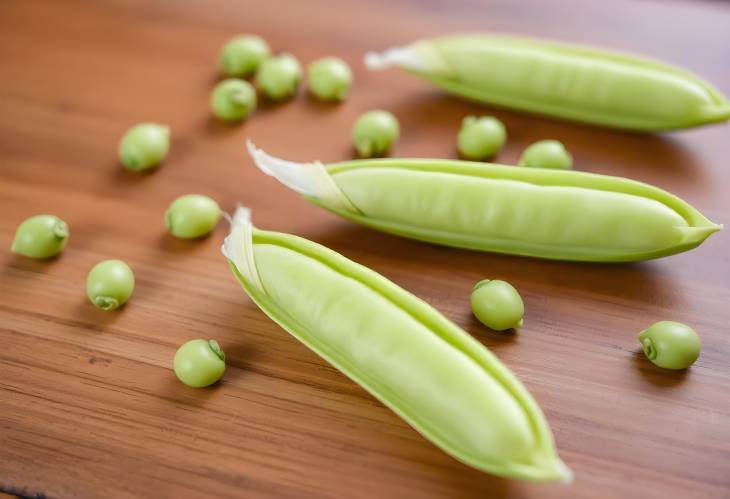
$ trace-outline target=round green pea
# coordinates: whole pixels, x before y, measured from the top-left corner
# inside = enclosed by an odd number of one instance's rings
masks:
[[[354,126],[353,131],[353,139],[354,145],[360,157],[366,158],[385,155],[399,138],[400,130],[398,121],[392,113],[382,110],[374,110],[365,113],[359,117]]]
[[[165,214],[165,224],[171,234],[180,238],[195,238],[203,236],[212,231],[221,217],[221,211],[218,204],[212,198],[202,195],[190,194],[179,197],[172,202]]]
[[[543,140],[534,143],[527,147],[523,153],[519,161],[519,166],[560,169],[570,169],[572,166],[572,157],[561,142],[554,140]]]
[[[143,171],[156,166],[163,161],[169,152],[170,130],[168,126],[151,123],[141,123],[128,130],[122,138],[119,144],[119,156],[122,163],[127,169],[134,171]]]
[[[228,41],[221,50],[220,59],[220,66],[223,73],[229,76],[235,76],[242,77],[250,75],[257,70],[260,65],[270,54],[270,48],[266,41],[261,37],[254,35],[241,35],[233,38]]]
[[[256,109],[256,93],[252,85],[244,80],[229,78],[217,84],[211,94],[210,102],[212,111],[215,116],[220,119],[227,122],[240,121],[245,119]]]
[[[302,70],[299,62],[292,54],[282,54],[267,59],[261,64],[257,72],[256,77],[257,83],[264,94],[271,99],[276,100],[280,100],[292,97],[296,92],[300,83],[302,75]]]
[[[133,293],[135,282],[133,271],[124,261],[111,259],[103,261],[95,265],[88,274],[86,288],[87,295],[91,302],[97,307],[103,310],[113,310],[125,304]]]
[[[225,368],[225,355],[218,343],[214,340],[195,339],[184,343],[175,353],[173,364],[175,373],[179,380],[190,387],[206,387],[218,381],[223,375]]]
[[[524,304],[520,295],[512,285],[504,281],[498,280],[482,280],[474,286],[471,296],[471,306],[474,314],[480,322],[492,329],[498,331],[520,328],[523,324]]]
[[[463,157],[472,160],[482,160],[487,159],[497,154],[505,144],[507,136],[505,128],[501,121],[493,117],[480,117],[468,116],[463,120],[462,125],[457,138],[458,150]]]
[[[661,321],[654,324],[639,334],[639,339],[646,357],[657,366],[667,369],[685,369],[692,365],[700,355],[701,343],[697,333],[690,327],[681,323],[669,321]]]
[[[17,229],[11,248],[11,252],[33,258],[48,258],[56,255],[62,251],[67,244],[69,233],[67,224],[57,217],[52,215],[35,215],[22,222]]]
[[[311,63],[308,68],[309,90],[316,97],[322,100],[344,100],[349,93],[352,82],[352,73],[347,63],[341,59],[334,57],[324,57]]]

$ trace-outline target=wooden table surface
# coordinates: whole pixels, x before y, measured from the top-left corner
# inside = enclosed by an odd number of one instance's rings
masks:
[[[406,497],[611,498],[730,497],[730,232],[726,229],[689,253],[649,262],[611,265],[563,263],[448,249],[386,235],[353,225],[311,205],[254,168],[242,145],[247,136],[269,152],[292,159],[334,161],[351,157],[350,129],[356,115],[375,106],[393,111],[401,121],[402,137],[393,155],[453,158],[460,119],[471,113],[491,113],[506,123],[510,141],[498,161],[513,164],[525,145],[542,138],[560,139],[573,152],[577,169],[630,177],[657,185],[683,197],[715,222],[728,224],[730,208],[730,129],[727,125],[663,135],[636,135],[555,121],[458,101],[398,70],[369,74],[360,62],[363,52],[442,33],[485,30],[540,36],[637,52],[692,69],[730,95],[730,7],[723,3],[564,1],[289,1],[6,0],[0,3],[0,476],[1,492],[34,497]],[[560,454],[577,476],[572,486],[529,484],[498,478],[470,469],[441,452],[373,398],[270,321],[243,293],[220,253],[225,223],[204,241],[179,241],[166,234],[161,215],[172,198],[192,191],[213,196],[229,212],[238,201],[252,207],[257,226],[298,234],[323,244],[379,272],[429,302],[488,346],[525,384],[547,414]],[[263,104],[247,124],[227,127],[210,118],[207,95],[218,78],[215,63],[218,49],[228,37],[241,32],[259,32],[279,51],[291,51],[305,63],[324,55],[340,55],[353,66],[356,82],[352,96],[342,105],[317,104],[302,90],[295,100],[279,105]],[[696,327],[704,344],[700,359],[688,372],[665,372],[648,363],[638,347],[637,332],[657,320],[678,320]],[[503,278],[517,286],[526,301],[525,327],[516,335],[489,332],[471,317],[468,297],[473,283],[483,278]],[[173,135],[171,154],[160,170],[145,176],[124,171],[115,157],[118,139],[131,124],[147,120],[170,124]],[[216,338],[227,354],[228,368],[221,383],[209,389],[189,389],[177,381],[170,367],[178,345],[196,337]],[[71,225],[70,243],[59,259],[38,262],[10,254],[14,228],[28,215],[54,213]],[[89,267],[105,258],[124,258],[135,271],[138,284],[130,304],[116,312],[98,311],[88,302],[83,289]]]

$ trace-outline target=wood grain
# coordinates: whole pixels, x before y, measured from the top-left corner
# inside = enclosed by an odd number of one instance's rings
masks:
[[[367,73],[360,63],[362,53],[426,36],[459,31],[489,30],[548,37],[642,53],[693,69],[730,95],[730,7],[723,3],[464,0],[395,1],[105,1],[6,0],[0,4],[0,461],[0,490],[16,495],[58,497],[401,497],[610,498],[730,497],[730,310],[730,235],[723,231],[692,252],[656,261],[622,265],[569,264],[455,250],[392,237],[349,224],[314,207],[254,169],[242,146],[247,136],[272,153],[295,159],[332,161],[351,157],[349,130],[357,114],[374,107],[388,108],[399,117],[403,131],[395,156],[455,157],[455,135],[463,115],[492,113],[506,123],[510,141],[498,161],[512,163],[531,141],[551,137],[565,142],[580,169],[632,177],[676,192],[718,223],[729,222],[728,125],[657,136],[624,133],[549,120],[457,101],[404,73]],[[161,214],[172,198],[191,191],[212,195],[229,211],[240,201],[253,208],[256,225],[308,237],[372,268],[434,305],[489,347],[516,373],[544,408],[562,456],[577,474],[572,487],[521,484],[474,471],[442,453],[387,409],[271,322],[243,295],[218,250],[227,228],[221,225],[209,239],[193,242],[174,240],[165,233]],[[248,124],[224,126],[209,118],[207,95],[218,78],[214,62],[220,44],[238,32],[258,32],[278,50],[292,51],[305,63],[323,55],[340,55],[352,64],[357,82],[351,98],[341,105],[322,105],[302,94],[282,105],[263,104]],[[663,372],[643,359],[636,337],[639,330],[660,319],[680,320],[697,328],[705,345],[698,363],[685,373]],[[527,308],[525,328],[517,335],[495,334],[471,319],[468,296],[473,283],[486,277],[507,279],[522,292]],[[125,172],[116,161],[116,142],[127,127],[145,119],[172,125],[172,153],[163,167],[148,176]],[[170,363],[178,344],[195,337],[216,338],[227,353],[228,368],[221,384],[205,391],[186,388],[175,379]],[[50,211],[70,223],[71,242],[61,257],[44,263],[11,255],[9,249],[15,227],[24,217]],[[134,268],[138,286],[131,302],[116,314],[94,310],[84,295],[85,275],[94,263],[105,258],[122,258]]]

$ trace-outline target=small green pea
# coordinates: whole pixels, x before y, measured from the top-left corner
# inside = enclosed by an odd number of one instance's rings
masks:
[[[561,142],[554,140],[543,140],[534,143],[527,147],[523,153],[519,161],[519,166],[560,169],[570,169],[572,166],[572,157]]]
[[[222,215],[218,204],[211,198],[203,195],[191,194],[179,197],[172,202],[165,214],[165,224],[171,234],[180,238],[195,238],[203,236],[212,231]]]
[[[302,70],[299,62],[292,54],[282,54],[277,56],[267,59],[262,63],[257,72],[256,77],[257,82],[263,93],[272,100],[280,100],[292,97],[296,92],[300,83],[302,75]]]
[[[156,166],[164,160],[169,150],[170,129],[166,126],[152,123],[141,123],[128,130],[122,138],[119,144],[119,156],[122,163],[127,169],[134,171],[142,171]]]
[[[519,328],[523,325],[524,305],[522,298],[514,287],[505,281],[497,280],[483,280],[476,284],[472,291],[471,300],[472,311],[479,321],[493,330],[500,331]]]
[[[352,73],[347,63],[340,58],[332,57],[325,57],[313,62],[308,66],[309,88],[310,92],[316,97],[322,100],[344,100],[349,93],[352,82]]]
[[[252,85],[244,80],[229,78],[216,85],[211,95],[210,102],[212,111],[215,116],[220,119],[228,122],[239,121],[247,118],[256,109],[256,93]]]
[[[69,233],[67,224],[57,217],[52,215],[36,215],[25,220],[18,227],[11,248],[11,252],[33,258],[49,258],[61,252],[67,244]]]
[[[175,373],[179,380],[189,386],[198,388],[208,386],[218,381],[222,376],[225,370],[225,355],[218,343],[214,340],[195,339],[184,343],[175,353],[173,364]]]
[[[505,143],[507,137],[506,130],[501,121],[493,117],[480,117],[468,116],[463,121],[457,140],[459,153],[467,159],[476,160],[483,160],[494,156],[501,150]]]
[[[256,71],[260,65],[270,55],[270,48],[266,41],[261,37],[254,35],[240,35],[229,40],[224,46],[220,55],[220,66],[224,74],[231,76],[245,77]]]
[[[669,321],[661,321],[654,324],[639,334],[639,338],[646,356],[651,362],[660,367],[667,369],[684,369],[692,365],[700,355],[701,343],[697,333],[691,328],[681,323]]]
[[[353,131],[353,137],[354,145],[359,155],[364,158],[379,156],[385,155],[399,138],[400,130],[398,121],[392,113],[382,110],[374,110],[365,113],[359,117],[354,126]]]
[[[120,260],[104,260],[94,266],[88,274],[86,287],[87,295],[91,302],[97,307],[103,310],[113,310],[125,304],[133,293],[135,282],[133,271],[126,263]]]

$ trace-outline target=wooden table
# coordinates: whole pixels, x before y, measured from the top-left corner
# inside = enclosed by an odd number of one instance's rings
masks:
[[[455,158],[455,136],[464,115],[491,113],[506,123],[510,141],[498,161],[513,164],[526,144],[551,137],[566,143],[579,169],[636,178],[676,192],[717,223],[727,222],[730,208],[729,126],[652,136],[622,133],[482,107],[452,99],[423,82],[397,71],[368,73],[360,63],[363,52],[442,33],[483,30],[529,34],[638,52],[688,67],[730,95],[730,8],[722,3],[565,1],[561,2],[459,1],[162,1],[5,0],[0,6],[0,452],[0,491],[34,497],[253,497],[257,496],[595,498],[730,497],[730,238],[726,229],[692,252],[652,262],[611,265],[561,263],[448,249],[401,239],[355,226],[309,204],[254,168],[242,145],[247,136],[269,152],[297,160],[337,161],[351,156],[350,129],[357,114],[374,107],[390,109],[400,118],[403,133],[394,155]],[[522,380],[543,408],[555,434],[559,453],[577,474],[573,486],[524,484],[476,472],[442,453],[364,391],[280,329],[251,303],[234,279],[218,249],[228,229],[222,223],[208,239],[191,242],[173,239],[164,229],[162,215],[172,198],[191,191],[212,195],[229,212],[240,201],[253,208],[256,225],[308,237],[370,267],[428,301],[494,351]],[[301,93],[292,103],[262,105],[250,121],[242,126],[219,125],[208,113],[208,94],[219,77],[214,63],[221,43],[238,32],[258,32],[278,50],[294,52],[304,64],[322,55],[339,55],[352,64],[357,82],[351,98],[341,105],[319,104]],[[663,318],[694,325],[705,344],[699,361],[687,372],[667,372],[652,366],[641,354],[636,333]],[[527,306],[525,328],[515,335],[488,332],[471,317],[468,297],[473,283],[486,277],[507,279],[521,291]],[[173,133],[172,152],[163,167],[149,175],[128,173],[116,161],[118,137],[132,124],[146,120],[170,123]],[[180,343],[196,337],[217,338],[227,354],[228,368],[221,384],[209,389],[189,389],[177,381],[171,369],[172,356]],[[68,222],[72,233],[68,248],[58,260],[33,261],[8,252],[15,228],[26,216],[51,211]],[[137,276],[136,294],[124,309],[111,313],[95,310],[84,295],[85,275],[92,265],[105,257],[129,261]]]

